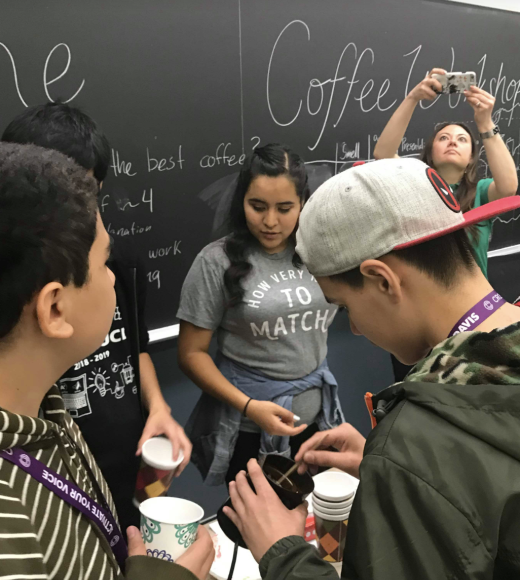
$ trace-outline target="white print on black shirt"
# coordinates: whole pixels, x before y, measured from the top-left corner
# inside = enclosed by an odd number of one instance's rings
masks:
[[[125,326],[110,330],[99,350],[89,357],[75,364],[72,370],[76,371],[83,370],[83,374],[62,377],[57,383],[59,387],[66,407],[72,417],[79,418],[93,414],[92,406],[88,396],[96,392],[102,399],[108,395],[112,396],[116,399],[124,398],[126,387],[131,388],[133,395],[137,393],[134,369],[131,363],[131,355],[126,356],[127,360],[120,363],[117,359],[122,353],[107,349],[100,350],[112,343],[115,350],[120,351],[116,344],[127,341]],[[116,307],[113,322],[123,323],[120,307]],[[111,356],[115,360],[110,361]]]
[[[297,269],[284,271],[270,275],[271,281],[263,281],[258,284],[256,289],[251,292],[253,299],[247,299],[247,306],[259,309],[263,299],[269,292],[279,292],[285,296],[286,301],[285,306],[288,312],[285,316],[278,316],[275,321],[264,320],[259,328],[255,322],[249,322],[254,337],[265,337],[270,340],[279,340],[280,335],[286,336],[290,334],[294,334],[301,329],[304,332],[321,330],[322,333],[326,333],[336,313],[336,309],[323,309],[311,310],[312,294],[304,284],[305,271]],[[302,285],[295,288],[281,288],[282,283],[289,280],[302,281]],[[302,310],[302,306],[309,306],[309,310],[303,312],[290,312],[296,309]],[[311,283],[318,284],[313,276],[308,275]],[[331,310],[333,314],[329,316]]]
[[[125,387],[134,383],[135,374],[129,356],[127,362],[122,364],[112,363],[111,369],[115,376],[115,378],[107,374],[107,371],[99,367],[93,368],[90,373],[86,372],[79,376],[62,378],[58,382],[59,387],[66,407],[72,417],[77,418],[92,414],[91,405],[89,399],[89,390],[97,391],[101,397],[105,397],[109,393],[117,399],[121,399],[125,394]],[[131,390],[135,394],[137,390],[135,383]],[[84,364],[88,359],[76,364]]]

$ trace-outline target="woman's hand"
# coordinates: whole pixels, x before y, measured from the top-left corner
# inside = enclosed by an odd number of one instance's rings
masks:
[[[192,445],[185,433],[183,428],[172,418],[170,409],[167,405],[157,410],[151,411],[139,442],[136,455],[142,455],[142,446],[146,441],[155,436],[164,435],[169,439],[172,445],[172,456],[173,462],[177,460],[181,450],[183,453],[183,460],[179,466],[175,469],[175,477],[179,476],[188,464],[190,460],[192,449]]]
[[[287,436],[294,436],[304,431],[307,426],[306,424],[296,427],[294,425],[294,416],[292,412],[272,402],[266,401],[251,400],[247,408],[246,416],[256,423],[259,427],[270,435]]]
[[[434,68],[419,84],[410,91],[407,98],[412,100],[417,103],[422,100],[427,100],[431,101],[438,97],[438,95],[442,90],[442,86],[440,82],[432,77],[433,74],[446,74],[445,69]]]
[[[465,91],[464,94],[468,102],[474,110],[474,119],[479,133],[483,133],[492,130],[495,126],[492,119],[492,115],[495,102],[495,98],[491,94],[473,85],[469,90]]]

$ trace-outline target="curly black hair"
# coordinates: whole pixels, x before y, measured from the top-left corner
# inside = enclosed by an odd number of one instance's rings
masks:
[[[82,287],[89,279],[89,254],[96,236],[98,186],[95,179],[87,175],[85,170],[59,152],[31,145],[0,143],[0,341],[9,335],[18,323],[24,308],[45,285],[53,281]]]

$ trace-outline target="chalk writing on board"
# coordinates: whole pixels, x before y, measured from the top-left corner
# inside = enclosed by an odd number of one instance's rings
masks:
[[[118,208],[120,211],[124,211],[130,208],[130,209],[138,207],[141,204],[137,203],[132,203],[127,197],[123,197],[116,200],[116,204]]]
[[[337,61],[334,74],[323,73],[320,78],[308,78],[307,93],[288,93],[285,88],[286,100],[293,109],[283,118],[277,109],[272,97],[276,92],[276,79],[283,79],[279,72],[275,74],[277,59],[283,53],[285,59],[289,50],[301,51],[302,43],[312,42],[310,27],[302,20],[293,20],[282,28],[275,41],[270,54],[267,71],[266,94],[267,106],[271,117],[275,124],[281,127],[286,127],[303,120],[304,115],[319,116],[320,120],[318,135],[312,139],[308,149],[313,152],[321,141],[328,127],[336,128],[344,117],[347,105],[356,103],[362,114],[374,111],[386,112],[396,106],[398,99],[392,99],[390,78],[380,80],[376,83],[371,73],[376,63],[376,52],[370,47],[359,47],[353,42],[346,44]],[[505,116],[510,127],[516,110],[520,105],[520,79],[509,79],[504,73],[504,63],[502,62],[496,75],[486,79],[486,68],[487,54],[475,61],[480,69],[478,86],[490,92],[497,100],[497,117]],[[405,61],[411,58],[403,91],[405,97],[418,81],[417,68],[418,59],[424,48],[420,45],[402,55]],[[449,57],[444,59],[438,55],[434,58],[441,62],[431,63],[451,71],[457,68],[455,48],[449,47]],[[462,94],[448,95],[447,100],[450,108],[455,109],[466,100]],[[336,100],[340,101],[341,109],[336,119],[331,118],[332,105]],[[425,110],[434,107],[438,101],[438,97],[431,102],[421,100],[420,107]],[[281,42],[292,28],[291,44]],[[424,70],[420,79],[427,75],[429,70]]]
[[[516,215],[514,215],[514,216],[508,219],[498,216],[497,217],[493,219],[493,222],[497,221],[504,224],[507,224],[518,221],[520,218],[520,214]]]
[[[226,143],[221,143],[216,147],[215,154],[205,155],[201,158],[199,164],[201,168],[209,168],[222,165],[231,167],[237,165],[242,165],[246,157],[246,154],[233,154],[227,150],[232,148],[232,144],[228,142]]]
[[[180,145],[178,149],[178,156],[174,158],[172,155],[167,158],[156,158],[152,156],[148,147],[146,148],[147,158],[147,162],[148,172],[157,171],[162,172],[166,171],[170,171],[176,168],[183,170],[183,164],[185,160],[182,156],[182,145]]]
[[[345,46],[338,59],[334,75],[322,80],[315,78],[309,80],[306,99],[307,103],[306,110],[309,115],[314,116],[322,112],[326,101],[326,107],[320,132],[313,146],[308,146],[309,150],[314,151],[319,144],[327,127],[336,89],[336,84],[345,81],[348,87],[341,111],[332,127],[337,127],[341,120],[351,97],[358,102],[362,113],[368,113],[376,109],[382,112],[389,110],[397,103],[397,98],[390,102],[387,94],[390,88],[390,79],[384,79],[377,91],[377,96],[371,95],[376,86],[375,80],[369,78],[361,88],[358,73],[361,65],[373,66],[375,62],[375,54],[372,48],[368,47],[360,52],[356,44],[351,42]],[[306,23],[301,20],[294,20],[285,26],[278,36],[272,49],[268,65],[266,90],[268,107],[271,117],[276,124],[283,127],[293,124],[301,114],[303,106],[303,98],[295,99],[296,112],[290,121],[280,120],[273,109],[271,102],[271,72],[277,46],[281,38],[291,26],[298,25],[303,26],[307,33],[307,42],[311,39],[310,29]],[[345,76],[339,76],[344,57],[352,53],[353,63],[353,71],[349,79]],[[311,91],[318,91],[316,100],[318,104],[315,108],[311,108]],[[325,97],[325,88],[330,85],[329,97]],[[353,94],[354,85],[358,85],[356,89]],[[295,50],[299,49],[295,43]]]
[[[413,142],[409,142],[407,138],[403,137],[401,144],[401,151],[406,153],[411,152],[422,152],[425,146],[425,142],[424,138],[420,138]]]
[[[335,153],[328,158],[324,159],[306,160],[306,166],[327,164],[332,166],[335,174],[344,170],[351,166],[357,161],[373,161],[373,145],[378,139],[378,135],[367,135],[365,140],[349,144],[345,142],[339,142],[335,143]],[[424,146],[424,139],[419,139],[414,142],[409,142],[404,138],[400,146],[398,153],[400,157],[419,157]],[[324,174],[324,181],[333,175]]]
[[[70,49],[68,45],[64,43],[60,43],[53,48],[50,52],[45,62],[43,77],[44,81],[44,87],[46,95],[49,101],[54,102],[50,95],[48,91],[48,86],[54,83],[63,77],[69,70],[72,58]],[[61,74],[51,80],[47,80],[47,70],[49,62],[54,52],[60,47],[64,47],[67,53],[67,62],[65,68]],[[85,84],[85,79],[83,79],[80,86],[74,94],[74,95],[67,100],[62,102],[68,103],[78,96]]]
[[[105,209],[105,207],[109,206],[110,195],[106,194],[102,196],[98,204],[100,209],[100,213],[104,213]]]
[[[171,256],[176,256],[177,254],[181,254],[180,243],[181,245],[181,240],[176,240],[173,245],[152,250],[149,250],[148,255],[149,259],[154,259]]]
[[[496,98],[498,104],[507,105],[495,108],[494,117],[497,124],[504,116],[510,126],[514,117],[514,112],[520,105],[520,79],[509,79],[504,73],[504,63],[500,62],[500,67],[497,75],[488,79],[485,77],[487,60],[487,54],[484,54],[477,63],[480,67],[477,85],[491,94]],[[410,81],[416,61],[422,49],[422,44],[417,47],[403,57],[415,55],[411,66],[409,72],[405,89],[405,97],[411,89]],[[458,106],[463,97],[460,93],[459,95],[449,95],[449,104],[452,109]],[[438,96],[435,100],[428,104],[421,101],[420,105],[423,109],[427,109],[433,106],[441,96]],[[455,70],[455,51],[452,46],[451,49],[451,70]],[[508,118],[503,114],[508,114]],[[449,67],[445,66],[448,71]]]
[[[133,222],[130,227],[119,227],[117,228],[112,226],[112,223],[109,223],[107,227],[107,231],[110,235],[114,235],[123,237],[128,236],[132,236],[146,233],[152,230],[152,225],[140,225]]]
[[[49,101],[54,102],[48,91],[48,87],[63,77],[69,70],[72,58],[70,49],[68,45],[64,43],[59,43],[50,51],[45,62],[43,76],[43,84],[45,93]],[[51,80],[48,80],[47,73],[49,62],[55,51],[60,47],[64,47],[67,52],[67,62],[65,68],[58,76]],[[0,46],[5,50],[10,59],[13,72],[13,77],[18,97],[25,107],[29,106],[23,97],[20,88],[16,65],[14,58],[9,48],[4,43],[0,42]],[[78,96],[85,84],[85,79],[83,79],[79,87],[72,97],[62,102],[68,103]]]
[[[110,166],[113,170],[116,177],[119,175],[125,175],[130,177],[135,176],[138,172],[132,172],[132,162],[126,162],[119,157],[119,152],[113,149],[112,150],[112,163]]]
[[[479,82],[479,87],[489,91],[502,105],[506,105],[506,107],[495,108],[495,111],[501,119],[503,113],[509,113],[508,127],[510,126],[513,119],[516,108],[520,107],[520,79],[508,80],[507,76],[503,74],[504,64],[505,63],[501,62],[499,71],[497,75],[489,79],[489,88],[486,88],[487,79],[484,77],[487,58],[487,53],[480,60],[481,68]]]
[[[349,148],[348,143],[344,142],[340,144],[339,158],[338,156],[339,161],[354,160],[360,160],[360,148],[361,144],[360,142],[356,142],[353,148]]]
[[[119,211],[125,211],[133,209],[145,204],[148,204],[150,213],[153,213],[153,188],[148,189],[150,190],[145,189],[142,194],[141,201],[137,202],[133,202],[127,197],[120,197],[115,200],[116,205]],[[106,202],[102,203],[102,212],[105,206],[109,205],[107,200]]]
[[[147,277],[149,282],[152,283],[156,283],[157,285],[157,289],[160,289],[161,287],[160,274],[160,270],[156,270],[154,271],[148,272]]]

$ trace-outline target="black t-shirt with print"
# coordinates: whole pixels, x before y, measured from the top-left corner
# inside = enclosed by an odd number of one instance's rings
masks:
[[[117,305],[110,331],[100,348],[88,357],[77,363],[62,376],[58,383],[66,407],[79,427],[106,479],[114,499],[124,534],[128,525],[139,525],[139,514],[132,501],[140,459],[134,456],[144,427],[140,401],[139,384],[136,375],[137,365],[133,359],[132,336],[129,322],[130,308],[120,281],[116,276],[115,288],[117,299]]]

